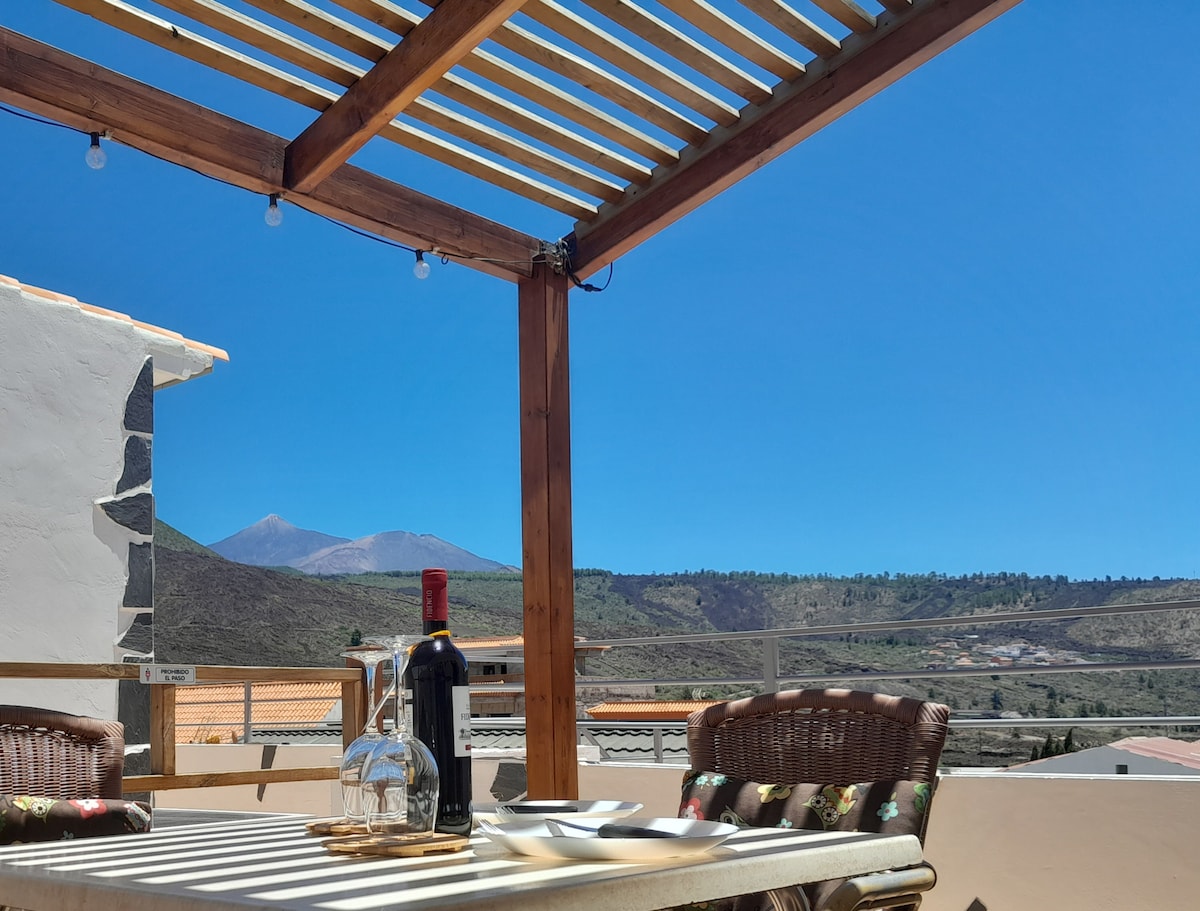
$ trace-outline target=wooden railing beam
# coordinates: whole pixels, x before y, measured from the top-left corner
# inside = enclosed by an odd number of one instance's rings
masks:
[[[173,684],[150,684],[150,775],[124,776],[123,791],[130,794],[150,791],[337,779],[337,767],[265,769],[209,773],[177,774],[176,729],[175,713],[177,686]],[[196,682],[340,682],[343,702],[343,739],[347,746],[365,723],[365,677],[362,668],[297,668],[208,666],[194,667]],[[140,679],[140,664],[81,664],[50,662],[0,662],[0,678],[51,679]]]

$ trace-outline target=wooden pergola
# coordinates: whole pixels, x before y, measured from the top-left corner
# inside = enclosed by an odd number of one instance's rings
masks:
[[[56,0],[69,8],[317,113],[299,136],[283,137],[186,99],[187,85],[150,85],[6,28],[0,10],[0,101],[262,194],[517,284],[528,778],[531,797],[577,796],[567,292],[658,232],[1021,1],[1011,0],[739,0],[428,0],[420,15],[387,0],[243,0],[234,8],[212,0],[156,0],[177,17],[169,21],[125,0]],[[545,240],[346,162],[377,136],[567,217]]]

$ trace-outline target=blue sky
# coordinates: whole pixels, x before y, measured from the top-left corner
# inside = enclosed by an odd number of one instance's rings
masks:
[[[624,572],[672,572],[698,568],[806,573],[1018,571],[1096,577],[1200,576],[1200,391],[1197,238],[1200,85],[1191,37],[1200,31],[1200,7],[1175,0],[1168,16],[1135,18],[1116,0],[1088,3],[1088,16],[1064,16],[1060,2],[1029,0],[618,261],[606,292],[572,295],[571,336],[575,565]],[[123,312],[230,351],[213,373],[157,396],[154,484],[160,519],[209,544],[275,512],[297,526],[352,538],[390,529],[430,533],[491,559],[521,563],[515,285],[451,264],[416,282],[410,256],[289,206],[279,229],[262,223],[265,200],[111,143],[103,172],[85,168],[86,136],[0,113],[0,163],[7,214],[0,222],[0,273]],[[289,136],[302,130],[310,112],[225,93],[224,82],[47,2],[5,4],[0,23],[148,80],[177,70],[203,102]],[[398,149],[377,139],[355,160],[547,239],[568,232],[569,221],[416,161],[397,171]]]

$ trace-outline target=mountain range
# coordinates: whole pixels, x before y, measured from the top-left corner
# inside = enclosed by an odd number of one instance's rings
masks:
[[[296,527],[277,515],[273,514],[208,547],[228,560],[253,566],[292,568],[309,575],[334,575],[373,572],[411,571],[433,566],[458,571],[491,572],[519,572],[518,568],[481,557],[433,535],[399,531],[382,532],[353,540]]]

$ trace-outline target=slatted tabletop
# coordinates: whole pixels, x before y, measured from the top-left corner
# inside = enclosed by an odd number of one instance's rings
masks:
[[[276,816],[260,819],[159,829],[149,834],[0,847],[0,903],[40,911],[99,906],[111,911],[241,911],[248,908],[279,911],[402,909],[409,911],[547,911],[571,907],[572,911],[649,911],[683,903],[908,865],[922,860],[916,837],[758,829],[741,831],[710,852],[653,864],[543,860],[510,854],[477,835],[463,852],[412,858],[363,857],[332,854],[304,829],[305,816]]]

